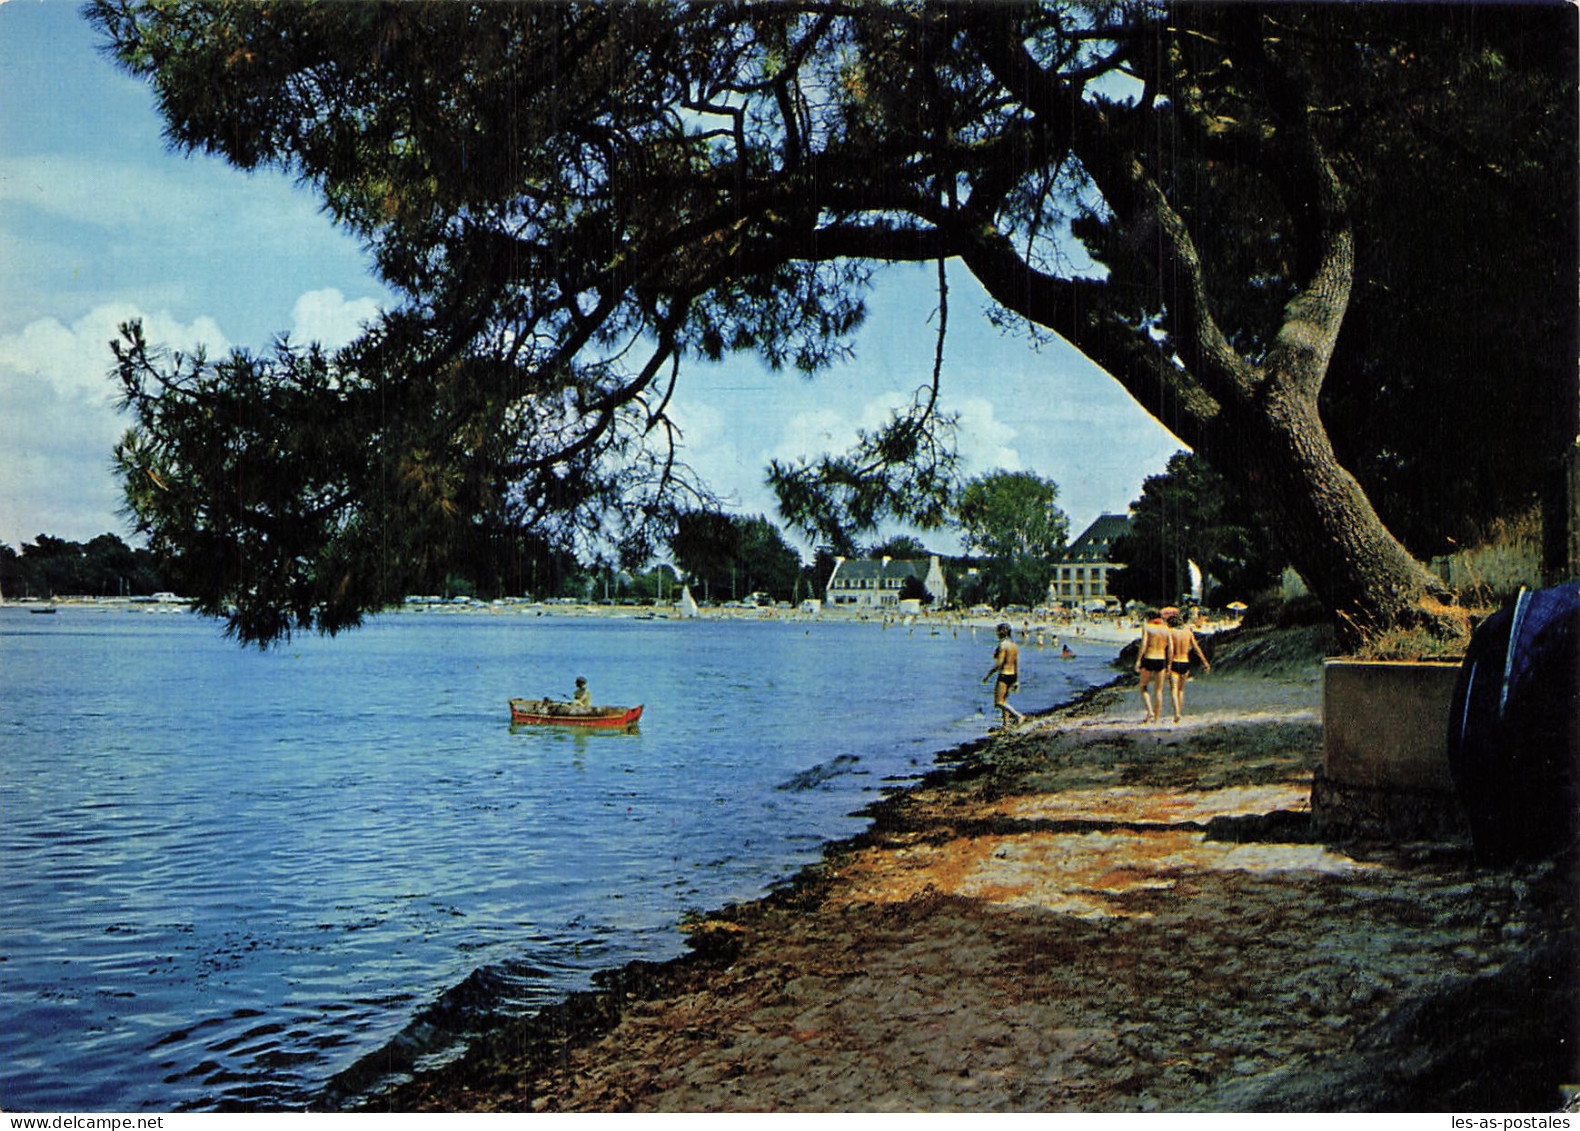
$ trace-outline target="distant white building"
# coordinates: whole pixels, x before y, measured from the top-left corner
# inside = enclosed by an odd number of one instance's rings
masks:
[[[835,568],[829,579],[826,591],[827,606],[838,608],[867,608],[899,610],[900,589],[908,578],[917,578],[933,599],[933,607],[941,607],[947,601],[947,583],[938,557],[934,555],[927,560],[904,560],[885,557],[880,560],[836,558]]]
[[[1123,567],[1112,560],[1112,546],[1116,540],[1130,531],[1130,519],[1125,515],[1106,514],[1100,516],[1072,543],[1063,559],[1055,564],[1053,577],[1049,586],[1049,601],[1078,605],[1094,600],[1105,601],[1110,597],[1109,586],[1110,573]]]

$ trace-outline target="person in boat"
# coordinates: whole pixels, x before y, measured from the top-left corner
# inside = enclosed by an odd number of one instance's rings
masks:
[[[1171,638],[1164,611],[1152,611],[1143,625],[1135,669],[1139,676],[1139,688],[1146,714],[1146,723],[1152,723],[1160,720],[1166,675],[1171,657]]]
[[[1211,666],[1191,628],[1180,613],[1175,612],[1168,620],[1171,649],[1169,676],[1174,712],[1173,719],[1177,724],[1182,718],[1185,686],[1192,667],[1192,653],[1199,657],[1204,671],[1211,671]]]
[[[592,713],[592,697],[585,677],[576,677],[575,688],[570,707],[570,713],[581,715]]]
[[[993,655],[993,666],[983,678],[983,684],[996,677],[994,692],[994,705],[1000,710],[1003,727],[1008,728],[1011,724],[1011,715],[1017,721],[1024,721],[1024,715],[1009,704],[1007,696],[1018,688],[1018,647],[1012,639],[1012,630],[1009,624],[1003,622],[997,626],[998,644]]]

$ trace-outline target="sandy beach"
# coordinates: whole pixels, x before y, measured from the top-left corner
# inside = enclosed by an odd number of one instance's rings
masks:
[[[610,971],[598,989],[499,1030],[461,1059],[378,1098],[373,1109],[465,1111],[1358,1111],[1555,1111],[1579,1084],[1573,862],[1479,868],[1465,843],[1318,843],[1311,832],[1309,790],[1321,756],[1321,667],[1314,653],[1238,663],[1230,647],[1209,676],[1191,681],[1183,723],[1146,726],[1130,683],[950,754],[937,774],[875,806],[871,832],[838,845],[774,896],[691,923],[692,953],[673,962]]]

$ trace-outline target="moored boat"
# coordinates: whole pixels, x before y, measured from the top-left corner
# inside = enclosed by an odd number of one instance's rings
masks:
[[[641,717],[644,707],[604,706],[580,707],[571,703],[551,699],[510,699],[511,719],[512,724],[560,725],[607,728],[633,726]]]

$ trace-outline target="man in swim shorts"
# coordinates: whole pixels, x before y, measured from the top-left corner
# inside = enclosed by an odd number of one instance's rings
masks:
[[[1159,721],[1161,714],[1165,674],[1171,658],[1171,638],[1163,613],[1154,611],[1149,616],[1143,627],[1135,670],[1141,679],[1139,687],[1146,714],[1146,723]]]
[[[1171,656],[1169,667],[1169,679],[1174,710],[1174,722],[1178,723],[1182,719],[1185,684],[1192,666],[1191,656],[1193,651],[1200,658],[1204,671],[1211,671],[1211,666],[1192,630],[1177,611],[1168,618]]]
[[[1018,688],[1018,647],[1012,640],[1012,630],[1006,622],[997,626],[998,644],[993,655],[993,666],[983,678],[983,684],[997,675],[994,691],[994,704],[1001,712],[1003,728],[1009,728],[1012,714],[1017,722],[1024,720],[1024,715],[1008,704],[1008,695]]]

